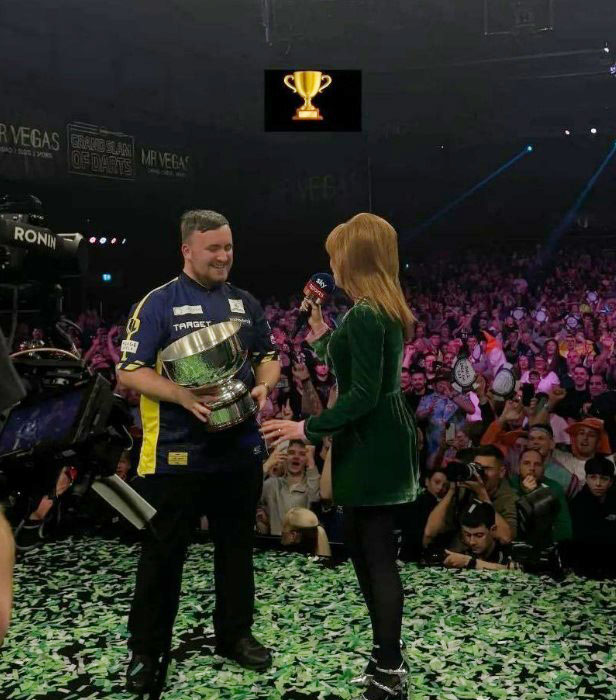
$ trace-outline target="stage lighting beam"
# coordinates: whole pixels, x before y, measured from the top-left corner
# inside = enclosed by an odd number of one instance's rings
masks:
[[[560,239],[575,221],[582,206],[599,178],[613,157],[616,152],[616,141],[614,141],[610,150],[605,158],[580,193],[573,205],[568,211],[558,226],[553,230],[548,241],[548,251],[553,252]]]
[[[496,170],[451,202],[438,211],[424,222],[416,227],[410,232],[409,237],[412,237],[424,231],[434,223],[443,217],[453,209],[491,181],[512,166],[523,157],[527,156],[534,151],[534,147],[529,144],[519,153],[501,166]]]

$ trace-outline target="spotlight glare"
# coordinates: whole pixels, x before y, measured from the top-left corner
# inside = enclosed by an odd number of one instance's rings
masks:
[[[95,236],[93,236],[89,238],[89,243],[92,244],[96,243],[96,239],[97,240]]]
[[[569,129],[565,129],[564,134],[567,136],[571,135],[571,131]]]
[[[590,133],[594,135],[597,134],[597,128],[593,127],[590,129]]]
[[[532,152],[534,149],[535,148],[531,145],[529,145],[526,147],[526,151],[528,152]]]
[[[107,240],[107,238],[106,237],[102,237],[99,242],[100,242],[101,246],[102,245],[106,244]]]
[[[113,245],[116,244],[117,240],[117,238],[113,237],[115,238],[112,238],[110,242],[112,246]]]
[[[607,41],[605,44],[603,50],[606,54],[609,54],[610,52],[610,48]]]
[[[126,244],[127,239],[125,238],[124,237],[121,243],[122,245]]]

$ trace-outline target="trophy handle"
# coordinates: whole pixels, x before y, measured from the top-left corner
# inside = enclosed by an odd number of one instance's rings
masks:
[[[285,75],[283,79],[284,84],[288,87],[295,93],[297,93],[297,89],[288,81],[290,81],[294,80],[294,76],[291,74],[287,75]]]
[[[332,77],[326,74],[322,75],[321,79],[323,82],[319,90],[319,94],[320,93],[327,87],[332,83]]]

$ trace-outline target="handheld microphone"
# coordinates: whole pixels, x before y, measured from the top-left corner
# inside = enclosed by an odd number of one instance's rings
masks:
[[[335,284],[332,276],[327,273],[317,273],[312,276],[303,289],[304,300],[314,304],[322,305],[335,290]],[[310,315],[310,311],[301,310],[294,326],[291,337],[295,337],[297,334],[306,324]]]

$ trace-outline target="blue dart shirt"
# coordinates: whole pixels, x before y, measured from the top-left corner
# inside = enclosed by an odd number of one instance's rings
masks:
[[[226,321],[241,322],[239,337],[249,356],[237,375],[250,390],[255,386],[254,369],[257,364],[277,360],[278,353],[270,326],[258,301],[248,292],[227,283],[208,289],[182,272],[179,276],[151,291],[132,308],[121,345],[121,358],[116,368],[131,372],[147,366],[162,374],[161,351],[174,341],[200,328]],[[137,472],[142,476],[157,474],[180,474],[188,472],[213,472],[245,469],[265,458],[265,447],[255,419],[249,418],[239,425],[216,433],[207,433],[204,424],[180,405],[156,400],[142,395],[139,403],[144,435]]]

